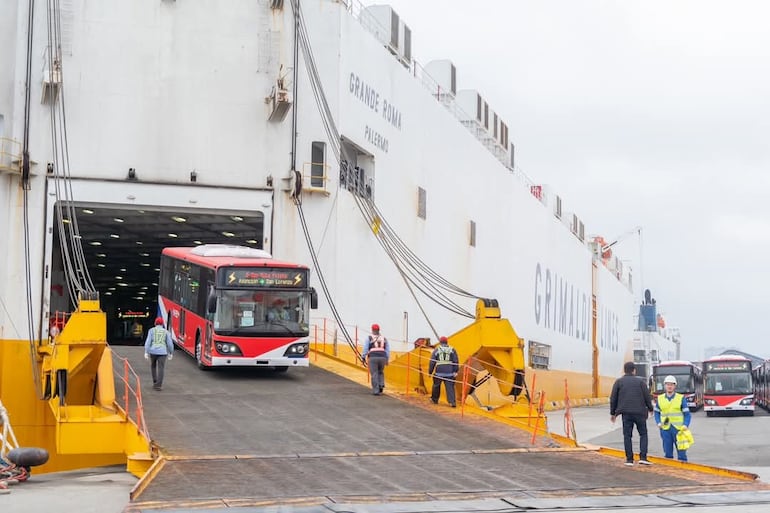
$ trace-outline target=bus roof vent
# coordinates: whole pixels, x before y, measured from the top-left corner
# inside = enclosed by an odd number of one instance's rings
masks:
[[[193,248],[190,254],[207,257],[228,257],[251,258],[268,259],[273,258],[271,254],[263,250],[244,246],[221,244],[204,244]]]

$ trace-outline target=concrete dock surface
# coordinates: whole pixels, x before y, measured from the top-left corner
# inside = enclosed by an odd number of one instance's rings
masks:
[[[587,451],[557,455],[540,443],[537,451],[527,452],[529,434],[502,431],[438,405],[415,405],[419,398],[402,401],[395,395],[371,398],[366,387],[315,367],[286,375],[200,372],[189,358],[174,359],[164,391],[146,399],[148,424],[170,455],[190,454],[178,429],[193,417],[199,437],[201,426],[215,430],[227,425],[239,438],[251,434],[244,447],[227,438],[213,442],[221,461],[202,462],[203,453],[167,463],[166,473],[156,479],[138,501],[129,502],[129,493],[138,480],[117,467],[48,474],[33,474],[29,481],[11,486],[10,493],[0,495],[0,512],[39,513],[59,512],[110,513],[178,512],[204,509],[245,513],[381,512],[386,513],[477,511],[497,512],[534,510],[591,511],[671,511],[685,507],[694,512],[721,510],[748,513],[770,510],[770,485],[741,481],[734,485],[727,479],[677,469],[624,467],[620,459]],[[770,416],[760,411],[755,418],[708,418],[701,411],[693,415],[692,429],[697,442],[689,452],[690,461],[755,473],[770,482],[770,472],[762,463],[770,460],[770,450],[762,444]],[[622,449],[620,422],[610,423],[608,405],[571,409],[579,443]],[[233,418],[219,424],[207,408],[224,402],[213,393],[232,398],[226,406],[239,417],[252,408],[264,417],[248,427],[234,424]],[[564,435],[564,411],[548,412],[550,431]],[[662,456],[659,436],[650,419],[650,456]],[[299,443],[269,451],[270,444],[280,434]],[[136,359],[139,375],[149,373],[141,361],[141,350],[127,349]],[[384,418],[381,425],[369,417],[374,400]],[[275,410],[277,397],[288,397],[292,408]],[[195,387],[205,387],[206,404],[191,400],[203,393]],[[248,402],[251,389],[262,401]],[[185,404],[194,404],[195,413],[182,411]],[[377,482],[385,492],[379,501]],[[313,394],[290,394],[299,389]],[[190,495],[190,486],[201,494]],[[296,410],[300,420],[289,414]]]

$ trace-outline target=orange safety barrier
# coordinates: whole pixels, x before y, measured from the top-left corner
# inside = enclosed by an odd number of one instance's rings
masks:
[[[528,423],[528,427],[531,427],[532,411],[533,401],[531,396],[529,399],[529,406]],[[535,389],[536,377],[536,373],[533,373],[531,389],[534,395]]]
[[[539,423],[541,417],[544,413],[545,395],[545,391],[541,390],[540,393],[540,398],[538,406],[538,415],[535,420],[535,424],[532,435],[531,444],[534,445],[535,439],[538,431]]]
[[[59,335],[64,328],[70,316],[70,312],[66,312],[56,311],[53,316],[49,318],[50,325],[49,328],[49,335],[52,339]]]
[[[576,441],[577,439],[574,427],[574,420],[572,416],[570,400],[568,390],[568,381],[565,377],[564,383],[565,395],[564,429],[565,436]]]
[[[469,385],[468,380],[469,382],[469,377],[470,369],[467,365],[463,365],[462,386],[461,409],[461,417],[464,417],[464,412],[466,399],[468,394]]]
[[[123,404],[118,403],[125,413],[126,418],[133,420],[136,424],[139,431],[144,435],[147,440],[151,440],[149,435],[144,416],[140,379],[129,363],[127,358],[122,357],[113,352],[114,357],[122,362],[123,366],[115,366],[115,369],[122,368],[123,373],[117,375],[118,380],[123,386]],[[132,401],[134,405],[135,419],[132,415]]]

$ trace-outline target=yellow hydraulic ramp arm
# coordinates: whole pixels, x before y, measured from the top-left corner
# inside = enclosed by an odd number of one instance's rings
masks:
[[[497,299],[478,299],[476,306],[476,318],[473,323],[447,338],[457,352],[461,368],[456,385],[457,396],[462,398],[464,378],[468,387],[469,399],[465,405],[475,405],[481,408],[509,418],[518,417],[524,418],[537,413],[530,408],[530,396],[525,384],[524,341],[519,338],[508,319],[502,318]],[[432,348],[418,347],[392,361],[385,369],[386,380],[397,386],[408,385],[408,389],[424,393],[430,388],[432,381],[428,373]]]
[[[43,395],[55,420],[54,425],[46,427],[55,431],[52,438],[56,443],[46,448],[54,459],[56,455],[76,455],[83,467],[94,466],[106,458],[128,463],[129,471],[140,477],[152,464],[151,447],[141,408],[141,392],[137,380],[132,384],[128,375],[122,376],[125,402],[122,406],[116,400],[116,379],[113,367],[113,355],[106,339],[106,315],[100,308],[98,294],[80,298],[77,310],[72,314],[63,329],[50,343],[38,346]],[[135,420],[130,419],[127,410],[134,412]]]

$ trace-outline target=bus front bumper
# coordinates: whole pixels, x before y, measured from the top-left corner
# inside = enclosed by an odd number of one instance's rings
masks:
[[[299,358],[287,358],[283,357],[263,358],[229,356],[225,357],[216,356],[211,358],[211,366],[254,367],[309,367],[309,360],[307,357]]]

